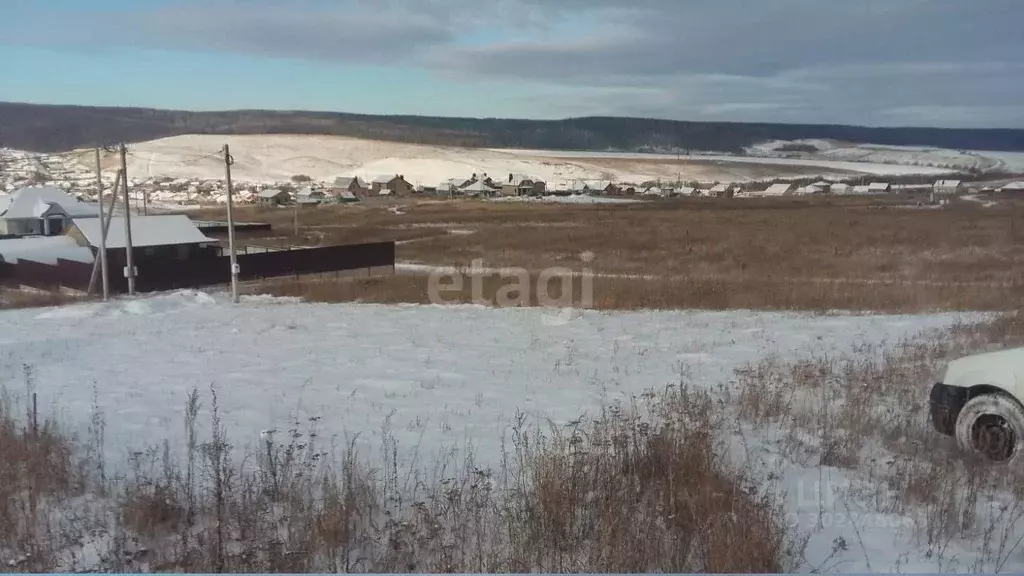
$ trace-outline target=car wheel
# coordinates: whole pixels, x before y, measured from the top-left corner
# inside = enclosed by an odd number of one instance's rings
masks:
[[[1018,403],[1010,397],[999,394],[986,394],[972,399],[965,404],[957,419],[956,428],[956,438],[961,449],[979,454],[996,463],[1007,463],[1017,460],[1024,442],[1024,411]]]

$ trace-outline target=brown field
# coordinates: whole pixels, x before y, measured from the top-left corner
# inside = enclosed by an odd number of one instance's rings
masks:
[[[837,309],[909,312],[932,310],[1003,310],[1019,308],[1024,297],[1024,204],[1004,200],[990,209],[970,202],[939,209],[921,209],[913,200],[823,199],[672,200],[626,205],[568,205],[418,200],[369,200],[356,205],[300,209],[298,236],[294,232],[294,210],[241,207],[237,219],[272,222],[275,232],[265,236],[239,236],[240,245],[314,245],[395,240],[399,262],[466,267],[478,259],[483,267],[522,267],[534,274],[553,266],[594,273],[595,306],[602,308],[678,308]],[[318,299],[393,302],[426,302],[426,275],[332,283],[313,279],[275,289]],[[486,299],[502,284],[496,277],[484,282]],[[202,212],[202,218],[223,218],[223,208]],[[587,251],[594,255],[588,266],[579,256]],[[468,288],[462,296],[451,294],[450,299],[469,300]]]

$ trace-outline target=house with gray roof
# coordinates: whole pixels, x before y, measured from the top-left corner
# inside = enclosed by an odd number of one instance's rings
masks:
[[[257,195],[257,203],[263,206],[277,206],[286,205],[291,202],[291,195],[286,191],[275,188],[271,188],[260,191]]]
[[[370,189],[370,185],[365,182],[357,176],[349,177],[337,177],[334,181],[330,191],[331,195],[341,198],[343,192],[347,192],[354,196],[358,196],[365,195]]]
[[[762,196],[769,197],[776,197],[789,195],[793,187],[792,183],[776,183],[768,187],[762,194]]]
[[[467,185],[463,186],[460,190],[461,193],[468,196],[492,196],[498,191],[482,179],[479,179]]]
[[[412,184],[405,180],[404,175],[384,175],[373,179],[370,184],[371,192],[380,195],[395,195],[404,196],[412,194],[416,188]]]
[[[933,185],[933,193],[937,195],[944,195],[949,196],[959,194],[963,189],[962,181],[958,180],[938,180]]]
[[[183,259],[205,255],[219,255],[218,241],[205,235],[187,215],[163,215],[143,216],[139,215],[130,217],[132,251],[136,262],[143,259],[160,258]],[[87,247],[97,255],[100,246],[101,230],[99,219],[74,219],[67,233],[80,246]],[[107,253],[117,261],[122,257],[127,244],[124,217],[112,217],[106,239]]]
[[[35,235],[51,236],[63,234],[72,219],[99,218],[99,205],[79,201],[62,190],[51,186],[22,188],[0,199],[0,235],[28,236]]]

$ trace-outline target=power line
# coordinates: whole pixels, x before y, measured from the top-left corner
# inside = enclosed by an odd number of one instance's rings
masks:
[[[208,154],[202,155],[189,159],[176,161],[162,160],[157,160],[153,154],[148,158],[139,155],[135,153],[128,153],[128,156],[154,164],[168,166],[185,166],[195,164],[203,160],[219,158],[223,152],[218,151]]]

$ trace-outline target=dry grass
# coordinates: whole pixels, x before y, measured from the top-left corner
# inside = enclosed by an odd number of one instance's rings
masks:
[[[605,282],[599,297],[607,308],[663,307],[886,310],[909,311],[940,309],[1009,310],[1021,306],[1024,292],[1024,211],[1020,202],[1004,201],[989,209],[970,202],[940,210],[918,210],[904,199],[811,198],[746,200],[683,199],[628,205],[549,205],[474,201],[374,200],[356,205],[300,210],[300,235],[293,235],[291,210],[244,209],[241,218],[268,221],[276,226],[270,238],[251,237],[242,242],[309,245],[396,239],[399,260],[463,267],[478,258],[488,267],[520,266],[536,273],[553,265],[582,270],[581,253],[594,253],[590,268],[599,275],[644,275],[654,280]],[[407,301],[417,291],[398,281],[385,284],[384,290],[396,290],[386,301]],[[204,217],[223,216],[212,211]]]
[[[31,435],[20,428],[24,419],[0,410],[0,456],[4,456],[2,495],[8,503],[0,536],[0,559],[10,568],[29,571],[98,569],[107,571],[274,572],[386,571],[391,572],[646,572],[773,572],[786,569],[795,552],[778,504],[770,497],[755,496],[746,477],[723,462],[719,435],[724,421],[708,395],[675,388],[630,410],[611,408],[598,420],[544,433],[517,419],[499,469],[479,469],[471,454],[460,460],[441,455],[429,474],[397,463],[395,441],[386,433],[379,466],[369,467],[351,445],[339,456],[317,443],[314,422],[294,429],[283,443],[269,436],[261,450],[239,457],[221,427],[215,390],[204,409],[196,392],[185,402],[188,442],[180,459],[167,446],[133,456],[122,477],[101,482],[95,464],[69,438],[48,426]],[[69,492],[70,479],[97,505],[72,515],[70,500],[42,497],[55,492]],[[211,418],[209,438],[198,436],[197,421]],[[33,494],[36,509],[10,508]],[[85,542],[92,542],[96,556],[83,555]],[[51,474],[66,481],[52,485]]]
[[[58,306],[81,301],[83,297],[56,291],[19,290],[0,287],[0,310],[9,309],[29,308]]]
[[[928,393],[946,361],[993,346],[1024,346],[1024,317],[1012,314],[984,324],[957,326],[949,334],[929,334],[889,347],[865,347],[843,356],[816,354],[796,363],[782,363],[771,357],[738,373],[736,401],[741,418],[807,465],[857,470],[868,484],[852,497],[871,503],[876,512],[909,516],[928,551],[941,561],[956,562],[950,545],[960,537],[981,543],[980,557],[970,570],[997,571],[1010,559],[1021,554],[1022,542],[1018,535],[1024,528],[1024,471],[986,463],[976,456],[959,452],[954,440],[936,434],[928,415]],[[988,506],[986,502],[999,502],[1000,506]]]
[[[595,277],[587,280],[575,275],[569,281],[569,289],[564,292],[561,279],[550,279],[547,291],[549,301],[554,305],[602,310],[653,309],[726,309],[828,311],[839,310],[867,310],[890,313],[915,313],[946,310],[1000,310],[1017,301],[1004,288],[972,285],[940,285],[925,287],[910,283],[858,282],[838,280],[810,282],[750,279],[643,279]],[[430,279],[427,274],[335,279],[331,276],[282,279],[258,283],[247,288],[252,293],[294,297],[320,302],[407,303],[471,303],[498,306],[500,295],[519,300],[512,289],[517,281],[509,276],[486,273],[473,276],[467,274],[461,288],[436,292],[442,299],[431,298]],[[538,273],[531,274],[522,302],[532,306],[539,306]],[[592,297],[586,306],[583,297],[586,284]],[[480,288],[474,289],[473,277]]]

